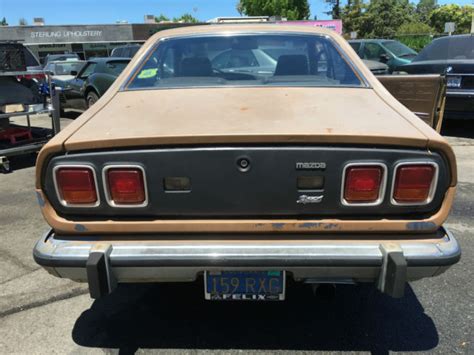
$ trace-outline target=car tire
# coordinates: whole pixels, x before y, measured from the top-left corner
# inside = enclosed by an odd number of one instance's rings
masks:
[[[87,94],[86,99],[87,108],[89,108],[99,100],[99,98],[98,94],[93,91],[91,91]]]

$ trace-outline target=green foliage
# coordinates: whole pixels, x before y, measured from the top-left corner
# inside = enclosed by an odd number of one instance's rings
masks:
[[[421,22],[407,22],[405,23],[404,23],[399,27],[397,31],[397,35],[403,35],[410,34],[408,35],[430,34],[434,31],[433,30],[428,24]]]
[[[186,13],[181,16],[177,18],[173,18],[173,21],[176,22],[193,23],[197,23],[200,21],[194,17],[191,14],[187,13]]]
[[[410,4],[408,0],[373,0],[366,6],[359,0],[343,7],[341,14],[344,25],[347,32],[353,31],[357,31],[360,38],[389,38],[394,37],[397,31],[402,24],[409,22],[415,17],[415,8],[413,4]]]
[[[159,23],[160,22],[166,22],[171,21],[169,20],[171,19],[166,16],[162,14],[158,15],[160,16],[155,17],[155,21]]]
[[[0,26],[8,26],[8,23],[5,17],[4,16],[0,22]]]
[[[469,33],[471,28],[471,24],[474,8],[473,6],[467,5],[462,7],[458,5],[454,4],[450,4],[439,7],[430,13],[429,20],[431,25],[437,32],[442,33],[444,32],[444,24],[447,22],[452,22],[456,23],[456,33]]]
[[[358,33],[361,37],[360,29],[361,31],[362,24],[364,20],[364,13],[368,7],[360,0],[353,0],[351,3],[345,6],[341,10],[340,17],[343,21],[343,27],[345,32],[349,33],[353,31],[359,32]]]
[[[432,41],[432,37],[433,29],[428,25],[424,23],[420,22],[408,22],[401,25],[398,30],[395,38],[401,42],[405,44],[416,51],[419,51]]]
[[[437,0],[420,0],[417,5],[416,8],[416,13],[420,22],[424,24],[428,24],[429,20],[429,16],[433,10],[434,10],[438,7],[437,2]]]
[[[432,41],[432,37],[433,36],[420,34],[421,35],[396,35],[395,39],[406,45],[414,50],[418,52],[420,51],[428,44]]]
[[[238,11],[248,16],[278,16],[285,17],[289,20],[305,20],[309,18],[310,14],[310,9],[308,0],[240,0],[237,6]]]
[[[186,13],[178,17],[173,18],[172,22],[177,22],[192,23],[196,23],[200,22],[199,20],[190,14]],[[163,14],[158,15],[160,16],[155,17],[155,21],[159,23],[160,22],[169,22],[172,20],[171,19]]]

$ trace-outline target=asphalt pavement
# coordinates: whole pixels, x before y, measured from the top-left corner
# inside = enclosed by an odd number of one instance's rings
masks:
[[[51,276],[34,263],[31,254],[34,243],[48,228],[41,215],[34,195],[34,156],[12,159],[13,173],[0,175],[0,353],[38,354],[53,353],[93,354],[98,353],[186,353],[190,354],[211,353],[330,353],[343,351],[383,353],[394,352],[448,353],[474,354],[474,235],[474,122],[449,122],[443,133],[453,145],[458,159],[459,181],[457,197],[447,224],[461,244],[463,255],[460,262],[441,276],[412,283],[406,287],[406,296],[401,299],[393,299],[378,292],[371,286],[337,286],[335,298],[315,298],[308,287],[290,283],[286,301],[279,303],[216,303],[204,301],[202,284],[121,285],[111,296],[97,301],[91,300],[84,285]],[[63,119],[63,125],[71,120]]]

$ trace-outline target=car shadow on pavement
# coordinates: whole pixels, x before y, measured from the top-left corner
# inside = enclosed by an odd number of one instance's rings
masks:
[[[380,293],[372,285],[356,286],[338,286],[335,298],[328,300],[315,298],[307,285],[293,284],[288,288],[287,301],[274,303],[212,302],[203,300],[202,282],[187,284],[120,285],[114,293],[96,302],[77,319],[72,332],[73,339],[79,346],[120,349],[122,353],[130,353],[140,348],[167,349],[240,349],[275,350],[370,351],[383,354],[391,351],[427,351],[437,346],[439,340],[437,329],[431,318],[427,316],[411,287],[407,285],[405,297],[401,299],[394,299]]]

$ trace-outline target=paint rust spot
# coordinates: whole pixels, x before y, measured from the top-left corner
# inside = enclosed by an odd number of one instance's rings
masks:
[[[80,224],[74,224],[76,225],[74,227],[75,231],[79,232],[83,232],[87,231],[87,229],[84,225]]]
[[[410,222],[406,224],[406,226],[407,230],[414,231],[428,230],[432,230],[436,228],[437,227],[435,223],[431,222],[426,222],[422,221],[424,222]]]
[[[303,223],[299,225],[299,228],[306,229],[315,229],[320,227],[321,225],[321,223],[311,223],[307,222],[309,223]]]
[[[286,223],[272,223],[272,227],[275,229],[278,229],[279,230],[284,228],[285,224]]]
[[[41,206],[39,207],[43,207],[45,206],[45,202],[42,196],[39,192],[36,192],[36,195],[38,203]]]
[[[326,230],[330,230],[339,229],[339,224],[333,223],[328,223],[324,225],[324,229]]]

